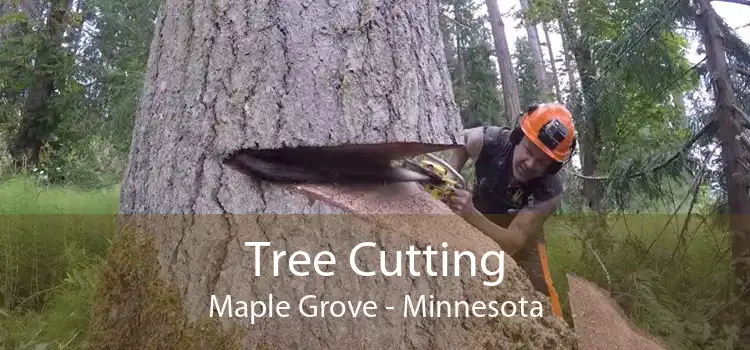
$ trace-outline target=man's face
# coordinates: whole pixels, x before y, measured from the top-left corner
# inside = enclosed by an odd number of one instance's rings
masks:
[[[548,156],[532,142],[527,138],[525,136],[514,150],[512,163],[513,175],[517,181],[527,181],[540,176],[543,175],[546,170],[554,161]]]

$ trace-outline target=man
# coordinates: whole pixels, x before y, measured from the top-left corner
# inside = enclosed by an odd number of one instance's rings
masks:
[[[575,147],[575,132],[571,114],[564,106],[556,103],[531,106],[521,117],[517,128],[483,127],[464,130],[465,146],[453,153],[449,162],[457,171],[461,170],[469,158],[474,159],[477,185],[474,195],[465,189],[458,190],[448,202],[450,208],[498,243],[504,251],[511,255],[526,272],[535,288],[550,297],[555,314],[562,317],[559,301],[551,279],[547,263],[544,235],[542,229],[544,222],[558,207],[562,198],[563,186],[558,174]]]

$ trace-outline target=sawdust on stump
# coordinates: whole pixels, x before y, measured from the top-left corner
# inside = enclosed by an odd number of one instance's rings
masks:
[[[647,334],[629,321],[621,308],[614,300],[609,297],[609,293],[591,282],[574,274],[570,273],[566,277],[569,285],[569,297],[572,315],[578,340],[579,350],[613,350],[618,349],[629,350],[633,349],[646,350],[664,350],[669,349],[665,345]]]

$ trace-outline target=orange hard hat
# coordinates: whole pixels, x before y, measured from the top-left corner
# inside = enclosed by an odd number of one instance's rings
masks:
[[[520,126],[525,136],[544,152],[553,159],[558,162],[563,162],[569,154],[575,141],[575,129],[571,114],[568,109],[561,104],[557,103],[538,104],[530,109],[521,117]]]

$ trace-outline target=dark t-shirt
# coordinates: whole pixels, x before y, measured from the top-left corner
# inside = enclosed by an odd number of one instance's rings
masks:
[[[506,128],[494,127],[485,127],[483,147],[475,163],[475,172],[477,187],[474,191],[473,201],[475,208],[484,214],[489,220],[502,227],[508,228],[515,215],[507,213],[509,209],[519,210],[532,204],[532,200],[536,202],[546,201],[562,193],[562,182],[556,174],[545,175],[522,185],[511,185],[512,173],[512,156],[515,145],[510,142],[510,130]],[[549,296],[551,293],[544,277],[544,268],[546,263],[541,259],[537,244],[545,241],[543,232],[537,232],[534,238],[529,240],[526,246],[513,255],[514,259],[528,275],[532,284],[536,289]]]
[[[509,209],[521,209],[528,206],[534,202],[541,202],[552,198],[562,193],[562,183],[557,174],[546,175],[535,179],[525,184],[511,185],[512,173],[512,156],[515,145],[510,142],[510,129],[493,126],[484,127],[484,140],[482,149],[475,163],[475,172],[477,187],[474,192],[473,201],[475,208],[503,227],[507,227],[510,218],[498,221],[491,218],[499,216],[492,214],[507,214]],[[508,215],[500,215],[501,218]]]

